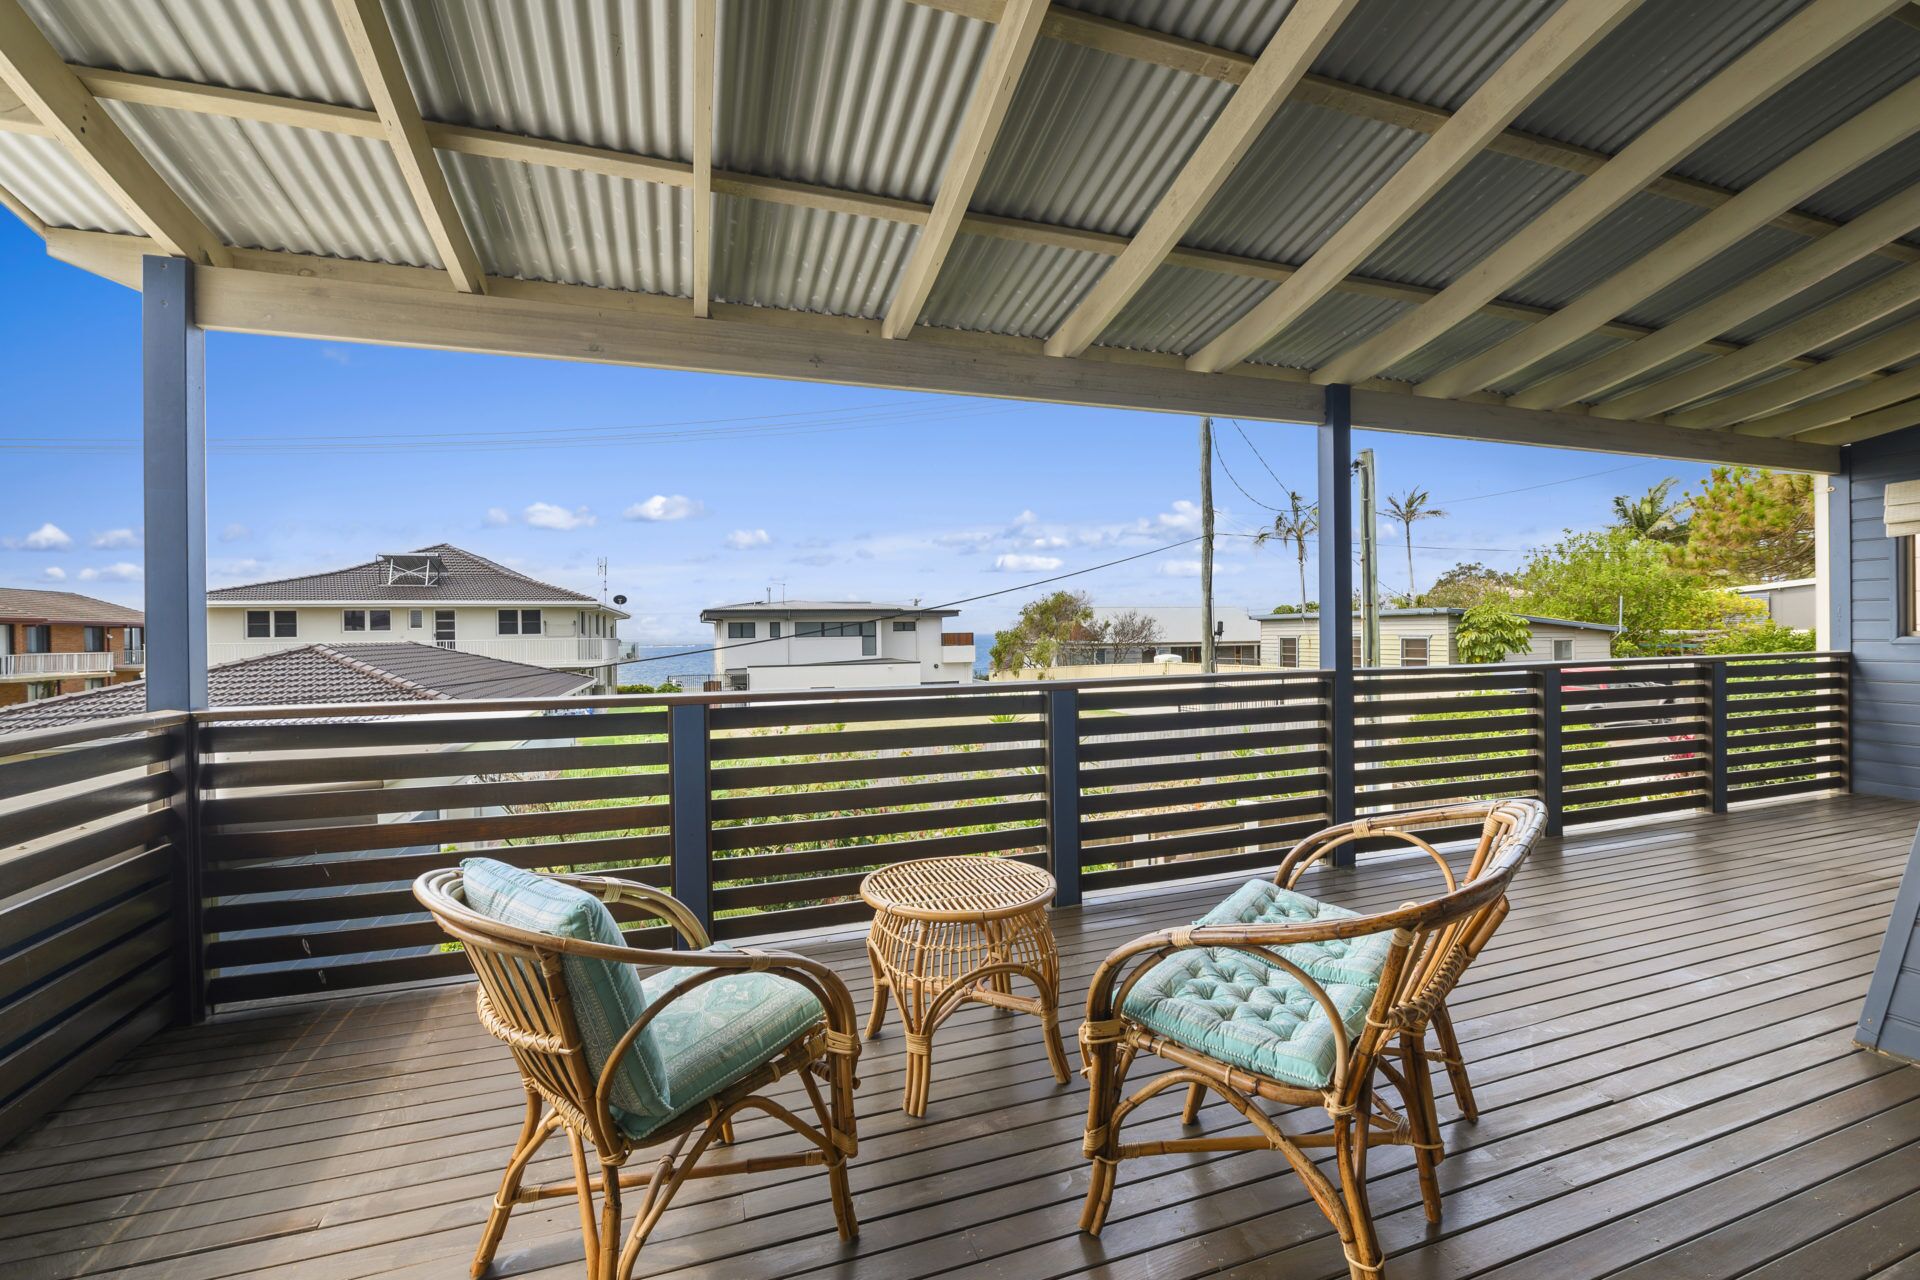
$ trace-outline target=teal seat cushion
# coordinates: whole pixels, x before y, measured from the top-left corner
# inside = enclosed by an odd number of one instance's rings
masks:
[[[534,932],[622,947],[625,939],[602,900],[578,888],[488,858],[473,858],[462,861],[464,898],[470,909],[504,924]],[[648,1007],[648,994],[634,966],[565,954],[562,967],[590,1070],[597,1080],[615,1046]],[[666,1068],[650,1026],[631,1046],[609,1092],[609,1102],[621,1124],[665,1117],[672,1113]]]
[[[1235,924],[1287,924],[1356,917],[1355,912],[1282,887],[1270,881],[1255,879],[1248,882],[1195,923],[1199,926]],[[1367,985],[1376,983],[1391,946],[1391,933],[1374,933],[1355,938],[1296,944],[1277,949],[1279,953],[1324,985],[1337,983]]]
[[[643,1035],[649,1038],[663,1061],[671,1110],[669,1116],[622,1118],[628,1137],[640,1139],[664,1122],[724,1090],[775,1057],[787,1045],[825,1017],[817,997],[793,981],[769,973],[739,972],[702,984],[667,1004]],[[702,971],[689,968],[668,968],[649,975],[641,983],[648,1002],[662,1001],[673,987],[689,981]]]
[[[1336,1062],[1333,1026],[1325,1011],[1300,982],[1290,974],[1247,953],[1223,948],[1189,948],[1172,953],[1147,972],[1130,990],[1122,1010],[1126,1016],[1181,1045],[1215,1059],[1290,1084],[1312,1089],[1329,1084]],[[1360,1031],[1377,986],[1377,973],[1373,981],[1358,983],[1322,983],[1350,1037]]]

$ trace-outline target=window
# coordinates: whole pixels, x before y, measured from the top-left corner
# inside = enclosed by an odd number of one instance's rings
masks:
[[[103,626],[86,626],[83,630],[83,641],[84,651],[91,653],[105,652],[108,648],[108,639],[107,628]]]
[[[373,631],[391,631],[391,613],[387,610],[364,610],[355,609],[343,611],[343,629],[350,632]]]
[[[409,625],[410,629],[420,629],[423,625],[423,611],[417,609],[409,611]]]
[[[1401,666],[1406,667],[1423,667],[1429,665],[1429,640],[1424,637],[1402,637],[1400,643],[1401,655]]]
[[[1553,639],[1552,644],[1552,659],[1557,662],[1573,661],[1573,641],[1569,639]]]
[[[367,628],[367,614],[365,610],[352,609],[343,611],[343,629],[348,632],[364,632]]]
[[[1907,536],[1896,540],[1897,578],[1899,617],[1898,634],[1904,636],[1920,636],[1920,538]]]
[[[1299,637],[1286,636],[1278,639],[1278,662],[1281,667],[1296,668],[1300,665],[1299,652]]]
[[[273,613],[273,633],[275,638],[290,638],[297,637],[297,612],[292,610],[280,610]]]
[[[389,631],[391,627],[391,615],[389,610],[368,610],[368,629],[372,631]]]
[[[52,653],[52,630],[50,625],[25,626],[26,653]]]
[[[736,622],[727,623],[727,638],[732,639],[753,639],[756,633],[755,624],[749,621],[741,622]]]
[[[104,677],[91,677],[84,680],[84,687],[87,691],[106,687],[110,683],[108,679]]]
[[[541,611],[537,609],[503,609],[498,611],[498,635],[541,635],[542,629]]]
[[[434,638],[435,643],[443,647],[453,647],[456,637],[455,614],[453,610],[435,610]]]
[[[911,633],[916,631],[918,623],[914,620],[897,621],[892,622],[892,630],[897,633]]]
[[[248,639],[271,638],[271,616],[268,610],[249,610],[246,614],[246,635]]]
[[[1352,665],[1356,667],[1361,666],[1363,661],[1362,648],[1362,636],[1356,632],[1352,637],[1351,643]]]
[[[769,636],[773,639],[779,639],[782,635],[782,623],[776,620],[770,622]]]
[[[842,637],[875,636],[877,632],[876,624],[872,622],[833,622],[831,623],[797,623],[795,634],[799,636]]]
[[[54,681],[27,682],[26,688],[28,701],[40,700],[55,697],[59,692],[58,682]]]

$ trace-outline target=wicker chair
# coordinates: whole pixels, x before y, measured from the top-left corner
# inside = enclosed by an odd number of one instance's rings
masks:
[[[470,907],[461,869],[426,873],[414,883],[414,894],[464,950],[479,977],[478,1014],[485,1029],[512,1049],[527,1096],[526,1116],[472,1264],[476,1278],[488,1268],[515,1206],[569,1195],[578,1199],[589,1280],[627,1280],[651,1230],[686,1179],[814,1165],[827,1169],[832,1205],[842,1239],[858,1234],[846,1167],[857,1148],[853,1094],[859,1045],[852,1000],[840,978],[819,962],[784,952],[714,949],[699,922],[678,901],[658,890],[628,881],[584,875],[541,878],[585,891],[603,904],[633,903],[663,918],[692,950],[653,951],[516,927]],[[638,1116],[620,1107],[618,1077],[640,1055],[649,1031],[729,984],[781,987],[786,1003],[811,999],[789,1026],[811,1014],[811,1022],[754,1050],[727,1043],[730,1027],[708,1037],[710,1048],[748,1056],[712,1077],[723,1085],[707,1096],[674,1097],[658,1116]],[[588,961],[661,970],[647,981],[646,1009],[619,1036],[596,1073],[591,1034],[608,1026],[592,992],[571,990],[568,966]],[[712,1145],[731,1141],[734,1117],[750,1109],[769,1114],[808,1141],[805,1151],[702,1162]],[[522,1187],[523,1172],[546,1140],[563,1129],[571,1146],[573,1177],[547,1185]],[[762,1091],[789,1073],[802,1082],[817,1123],[810,1123]],[[644,1187],[630,1234],[620,1247],[622,1192]],[[642,1150],[659,1152],[632,1172],[623,1167]],[[587,1148],[598,1158],[598,1177],[589,1172]]]
[[[1347,842],[1385,837],[1422,849],[1438,862],[1448,891],[1439,898],[1360,916],[1288,894],[1287,907],[1310,915],[1296,922],[1207,923],[1150,934],[1113,951],[1094,975],[1079,1043],[1091,1089],[1084,1149],[1094,1166],[1080,1226],[1097,1235],[1108,1213],[1119,1161],[1152,1154],[1267,1149],[1284,1155],[1341,1238],[1353,1278],[1380,1277],[1383,1261],[1366,1196],[1366,1159],[1370,1146],[1400,1143],[1414,1147],[1426,1216],[1438,1222],[1440,1203],[1435,1167],[1442,1155],[1425,1034],[1432,1026],[1459,1091],[1465,1074],[1443,1002],[1506,915],[1508,881],[1537,841],[1546,814],[1538,801],[1513,800],[1373,816],[1312,835],[1283,860],[1274,882],[1289,891],[1304,870]],[[1123,1144],[1120,1131],[1131,1114],[1152,1097],[1180,1084],[1189,1087],[1183,1121],[1193,1123],[1203,1089],[1218,1093],[1253,1125],[1255,1133]],[[1465,874],[1458,882],[1446,859],[1417,833],[1478,823],[1481,835]],[[1325,1109],[1332,1132],[1287,1133],[1260,1107],[1260,1102]],[[1143,1051],[1173,1064],[1127,1097],[1122,1094],[1130,1066]],[[1305,1153],[1316,1148],[1333,1149],[1338,1186]],[[1397,1109],[1376,1091],[1383,1079],[1401,1100]]]

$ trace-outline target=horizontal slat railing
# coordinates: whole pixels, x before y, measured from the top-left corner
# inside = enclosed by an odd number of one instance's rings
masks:
[[[1051,866],[1067,904],[1086,891],[1272,867],[1297,838],[1330,820],[1327,672],[1262,670],[1219,675],[820,693],[651,695],[499,703],[213,710],[164,735],[67,733],[0,767],[0,793],[15,829],[93,865],[163,838],[176,772],[166,765],[182,736],[196,743],[205,993],[214,1004],[464,975],[466,963],[410,897],[417,874],[479,853],[529,868],[616,873],[675,891],[709,919],[716,938],[737,939],[865,919],[857,888],[867,870],[905,857],[995,853]],[[1545,796],[1556,822],[1585,823],[1845,788],[1847,660],[1843,654],[1762,656],[1360,671],[1354,736],[1358,812],[1517,795]],[[669,944],[662,922],[622,907],[622,923],[639,944]],[[78,774],[97,780],[84,795],[62,785]],[[103,824],[88,806],[118,806]]]
[[[180,905],[176,888],[185,717],[141,716],[60,730],[0,738],[0,1143],[4,1143],[179,1014],[184,970],[181,948],[193,944],[177,926]]]

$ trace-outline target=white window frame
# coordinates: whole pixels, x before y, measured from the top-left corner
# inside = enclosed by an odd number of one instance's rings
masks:
[[[1558,662],[1570,661],[1574,660],[1574,641],[1569,638],[1553,638],[1551,642],[1551,648],[1552,660]]]
[[[1405,667],[1424,667],[1432,665],[1431,658],[1431,641],[1429,637],[1402,636],[1400,640],[1400,666]],[[1419,646],[1419,658],[1412,657],[1411,646]]]

